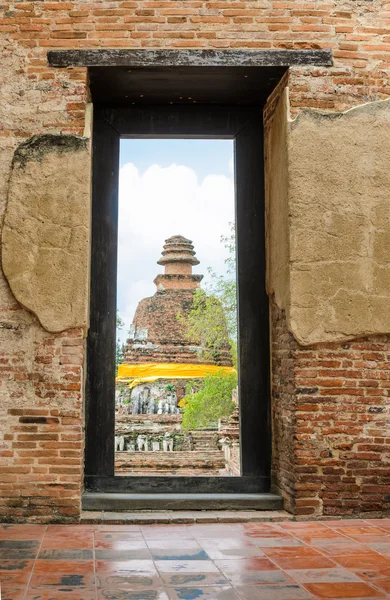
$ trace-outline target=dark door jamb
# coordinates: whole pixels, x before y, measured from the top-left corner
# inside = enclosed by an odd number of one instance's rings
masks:
[[[95,106],[93,141],[93,207],[91,285],[91,323],[88,339],[87,360],[86,487],[88,491],[133,491],[180,492],[237,491],[260,492],[269,491],[270,480],[269,361],[268,299],[265,290],[264,170],[263,165],[263,132],[261,107],[228,107],[224,106],[116,108]],[[180,477],[114,476],[114,439],[115,413],[114,396],[117,233],[117,211],[119,140],[121,136],[234,138],[235,144],[236,204],[239,345],[240,367],[240,422],[242,477]]]

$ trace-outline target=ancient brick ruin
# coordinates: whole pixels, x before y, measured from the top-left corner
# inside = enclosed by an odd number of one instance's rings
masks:
[[[227,453],[231,438],[231,432],[214,430],[192,431],[185,434],[181,428],[182,416],[179,403],[186,393],[187,384],[196,377],[176,378],[164,375],[164,366],[200,365],[211,370],[216,367],[231,367],[232,363],[227,332],[225,347],[221,348],[216,361],[204,355],[203,348],[188,336],[185,320],[191,309],[195,290],[199,288],[203,275],[192,273],[192,268],[199,264],[191,241],[178,234],[166,240],[158,265],[164,266],[164,274],[158,274],[154,280],[157,289],[154,296],[141,300],[137,306],[124,353],[125,366],[142,367],[144,374],[129,380],[122,378],[123,365],[119,365],[115,430],[115,473],[123,475],[139,474],[152,475],[210,475],[239,474],[239,465],[237,472],[229,469],[230,457]],[[233,436],[237,446],[238,422]],[[153,371],[148,371],[148,365],[155,367]]]
[[[194,53],[207,65],[207,60],[227,64],[226,54],[264,68],[264,53],[271,58],[276,54],[329,52],[328,62],[286,62],[284,75],[259,109],[259,119],[264,121],[267,253],[267,287],[270,303],[271,404],[268,429],[272,430],[272,490],[283,496],[285,507],[298,518],[381,516],[389,512],[390,269],[389,260],[390,218],[389,204],[390,22],[388,3],[378,0],[311,1],[185,0],[36,1],[32,2],[3,2],[0,6],[1,81],[0,126],[0,209],[2,221],[0,292],[0,521],[71,522],[80,519],[84,474],[87,334],[89,327],[90,248],[92,197],[90,173],[94,157],[91,136],[95,107],[90,88],[90,66],[75,59],[77,51],[134,51],[139,62],[146,53],[152,67],[158,51],[175,53],[167,69],[194,65]],[[73,51],[62,68],[48,61],[48,51]]]

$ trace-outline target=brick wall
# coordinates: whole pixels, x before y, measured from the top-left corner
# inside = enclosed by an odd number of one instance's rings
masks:
[[[339,344],[323,344],[305,348],[299,346],[287,329],[284,315],[274,307],[273,354],[273,426],[274,436],[273,477],[275,488],[285,496],[287,506],[298,516],[314,516],[382,514],[390,510],[390,456],[389,451],[390,439],[388,414],[390,382],[390,336],[372,337]]]
[[[324,2],[281,0],[215,0],[138,0],[55,2],[36,0],[32,2],[2,2],[0,6],[1,78],[2,102],[0,106],[0,215],[4,210],[12,153],[20,142],[37,133],[84,133],[86,90],[86,69],[52,69],[47,66],[46,51],[57,48],[288,48],[328,48],[333,50],[334,66],[330,68],[292,68],[289,77],[290,97],[293,113],[304,107],[339,110],[390,96],[388,72],[390,64],[390,6],[381,0],[349,0]],[[45,333],[34,318],[14,301],[3,278],[0,283],[1,402],[0,407],[1,517],[39,519],[75,519],[79,508],[79,491],[82,485],[82,433],[83,339],[78,331],[57,335]],[[368,411],[380,409],[388,398],[388,370],[381,369],[390,356],[383,341],[353,342],[349,349],[340,345],[304,350],[294,347],[293,354],[296,388],[319,387],[315,394],[296,394],[297,411],[296,426],[292,421],[291,391],[279,379],[273,386],[284,394],[279,420],[304,436],[302,415],[310,413],[314,436],[294,440],[297,482],[291,494],[292,483],[285,481],[285,493],[294,496],[299,514],[357,510],[351,504],[359,500],[364,511],[381,506],[386,493],[378,457],[385,456],[384,413]],[[285,331],[275,342],[274,367],[278,373],[290,372],[288,335]],[[17,445],[21,435],[54,435],[59,439],[31,439],[32,449],[45,455],[23,455]],[[339,408],[344,408],[352,397],[355,404],[344,433],[338,433]],[[305,469],[314,469],[322,489],[303,489],[311,475]],[[40,416],[60,420],[43,423],[23,423],[18,420],[25,416]],[[319,375],[329,360],[337,362],[337,375]],[[348,361],[364,375],[356,379],[340,373],[349,370]],[[278,450],[277,461],[288,471],[288,453]],[[351,448],[335,448],[336,440],[343,437],[353,444]],[[306,383],[312,378],[305,370],[315,371],[320,385]],[[65,340],[78,340],[78,349],[74,355]],[[54,452],[53,459],[61,459],[59,469],[53,461],[47,464],[49,449]],[[330,439],[334,457],[319,456],[329,448]],[[7,412],[22,408],[26,414]],[[290,445],[291,440],[284,428],[283,434]],[[282,330],[278,321],[274,333]],[[33,415],[32,410],[44,411],[39,415]],[[305,360],[314,364],[304,368]],[[60,452],[73,452],[70,457]],[[324,385],[330,380],[334,387]]]
[[[1,383],[1,429],[3,433],[0,445],[0,520],[22,520],[27,514],[31,521],[65,520],[77,518],[80,510],[81,477],[84,442],[82,415],[82,391],[81,387],[84,344],[82,332],[74,330],[58,336],[51,336],[42,332],[38,340],[34,333],[36,326],[33,322],[30,327],[18,325],[15,329],[5,329],[0,347]]]

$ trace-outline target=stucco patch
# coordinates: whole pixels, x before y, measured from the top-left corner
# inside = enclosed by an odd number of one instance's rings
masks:
[[[18,301],[35,314],[44,328],[53,333],[76,327],[87,327],[88,306],[90,208],[90,155],[87,139],[80,136],[62,135],[35,136],[18,147],[14,155],[2,236],[2,266],[12,291]]]
[[[277,215],[272,218],[270,239],[276,247],[288,247],[288,259],[281,260],[275,248],[269,247],[269,254],[274,257],[270,264],[269,287],[280,307],[286,309],[289,329],[302,345],[331,341],[339,341],[372,334],[390,333],[390,194],[390,100],[375,102],[339,114],[323,114],[312,111],[305,111],[286,127],[287,111],[282,109],[287,100],[285,95],[280,101],[279,116],[273,126],[279,133],[285,131],[285,142],[287,146],[287,179],[283,190],[271,196],[269,202],[278,207],[280,223],[289,221],[288,243],[277,222]],[[267,172],[269,177],[280,181],[280,167],[275,156]],[[279,273],[287,261],[289,275],[281,279]]]

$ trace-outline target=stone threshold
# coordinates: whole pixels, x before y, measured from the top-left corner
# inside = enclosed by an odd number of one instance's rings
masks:
[[[290,521],[295,520],[293,515],[283,510],[278,510],[266,511],[262,510],[260,511],[176,511],[156,512],[150,511],[128,512],[88,511],[82,511],[80,519],[80,524],[123,524],[127,525],[136,524],[180,524],[203,523],[241,523]]]

